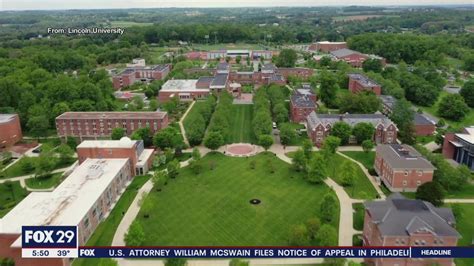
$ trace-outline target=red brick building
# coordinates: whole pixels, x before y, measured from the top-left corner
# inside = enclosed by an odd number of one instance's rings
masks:
[[[320,147],[324,141],[325,138],[330,135],[332,126],[337,122],[344,122],[353,127],[357,124],[363,122],[372,124],[375,130],[373,138],[373,141],[378,144],[382,143],[387,144],[396,143],[398,129],[394,123],[387,117],[381,114],[318,114],[312,111],[306,120],[307,124],[307,129],[308,135],[316,147]],[[348,143],[355,143],[355,138],[351,137]]]
[[[168,75],[171,70],[171,65],[165,64],[166,65],[142,66],[136,66],[128,68],[118,74],[113,76],[112,79],[113,85],[116,90],[132,85],[136,82],[149,82],[155,80],[162,80]]]
[[[293,122],[298,123],[305,122],[308,115],[312,112],[316,110],[317,106],[317,99],[316,95],[309,84],[303,84],[301,88],[295,89],[293,94],[290,99],[290,117]]]
[[[309,51],[313,51],[329,53],[329,52],[342,49],[348,48],[346,42],[338,42],[320,41],[322,42],[317,42],[310,45],[308,49]]]
[[[56,127],[59,137],[75,137],[91,139],[91,138],[106,137],[110,137],[113,129],[119,127],[124,128],[127,136],[129,136],[136,130],[140,128],[149,127],[152,133],[154,133],[168,126],[168,114],[165,112],[66,112],[56,118]]]
[[[442,153],[445,158],[452,160],[460,164],[464,164],[472,171],[474,171],[474,156],[471,151],[474,150],[474,126],[464,128],[461,132],[457,133],[452,133],[450,132],[445,134],[442,149]]]
[[[10,147],[22,139],[22,132],[19,117],[17,114],[0,114],[0,150]]]
[[[456,246],[460,235],[455,228],[456,221],[451,208],[437,208],[428,202],[417,200],[407,199],[398,193],[394,193],[382,201],[378,200],[364,203],[365,207],[365,212],[363,234],[363,246],[385,246],[389,247],[404,246],[418,246],[437,247]],[[410,266],[434,265],[447,266],[452,266],[454,262],[452,258],[421,259],[415,258],[365,258],[366,265],[387,266],[399,265]]]
[[[0,236],[0,258],[12,258],[17,266],[71,266],[71,259],[22,259],[21,240],[22,226],[78,226],[78,242],[79,246],[85,245],[87,241],[101,222],[105,220],[133,178],[130,173],[130,161],[126,159],[88,159],[80,165],[59,185],[52,192],[32,192],[1,219]]]
[[[87,140],[80,143],[77,147],[77,151],[79,163],[80,164],[90,158],[100,159],[127,158],[130,160],[131,164],[130,170],[132,176],[146,174],[153,164],[153,157],[154,149],[145,149],[143,141],[131,140],[124,136],[121,140]]]
[[[359,52],[344,48],[344,49],[335,50],[330,52],[331,55],[334,59],[344,61],[353,66],[354,67],[362,67],[363,62],[368,59],[371,59],[380,60],[383,66],[387,65],[386,64],[386,60],[380,56],[365,54]]]
[[[293,76],[306,80],[312,76],[314,74],[314,70],[310,68],[295,67],[293,68],[278,68],[277,67],[276,72],[281,75],[286,79],[288,79],[289,76]]]
[[[415,192],[420,185],[432,181],[435,168],[432,164],[413,148],[407,145],[393,144],[388,145],[377,145],[374,166],[375,170],[383,182],[390,191],[397,192]]]
[[[377,95],[381,95],[381,86],[376,82],[361,74],[348,74],[349,79],[348,88],[352,93],[358,93],[362,91],[370,91],[376,94]]]
[[[429,136],[434,134],[436,130],[436,123],[422,114],[416,113],[415,112],[413,123],[414,123],[415,131],[415,135],[418,136]]]

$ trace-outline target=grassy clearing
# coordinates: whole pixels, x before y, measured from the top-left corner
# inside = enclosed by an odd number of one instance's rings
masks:
[[[269,153],[265,153],[249,158],[228,157],[217,153],[211,153],[202,158],[203,171],[197,176],[188,168],[181,169],[177,178],[170,181],[161,192],[154,191],[150,193],[143,204],[154,206],[149,218],[145,218],[142,209],[137,218],[141,223],[145,231],[146,239],[143,245],[196,245],[200,246],[233,245],[239,246],[248,245],[287,245],[288,230],[292,225],[304,223],[308,218],[317,216],[320,203],[325,193],[333,193],[326,185],[313,185],[303,179],[303,174],[293,171],[290,166]],[[261,200],[260,205],[253,205],[248,202],[256,198]],[[331,224],[338,230],[338,218]],[[251,170],[250,161],[255,161],[256,168]],[[274,169],[274,173],[270,173],[270,164]]]
[[[139,189],[147,182],[150,176],[146,175],[144,176],[135,176],[130,185],[126,189],[107,218],[101,222],[85,245],[88,246],[111,246],[113,238],[116,230],[123,217],[124,214],[128,209],[137,194]],[[75,259],[73,265],[76,266],[88,266],[99,265],[100,259]]]
[[[230,125],[231,133],[227,142],[230,143],[238,143],[242,142],[247,143],[254,143],[256,142],[253,131],[252,126],[253,109],[253,105],[232,105],[233,111],[232,121]]]
[[[24,198],[29,194],[24,188],[21,187],[19,180],[14,182],[8,182],[0,184],[0,219],[4,216],[15,206]]]
[[[302,145],[303,141],[309,138],[306,132],[301,132],[300,134],[299,130],[304,128],[304,125],[297,123],[284,123],[290,125],[290,127],[296,131],[296,138],[292,139],[289,145],[290,146],[298,146]]]
[[[356,203],[352,204],[352,206],[354,211],[355,211],[353,215],[353,227],[355,230],[362,231],[363,229],[364,221],[365,209],[362,203]]]
[[[41,177],[34,178],[30,178],[25,180],[27,187],[34,189],[46,189],[55,187],[61,183],[62,178],[61,178],[63,174],[61,171],[60,173],[56,173]]]
[[[365,168],[369,169],[373,168],[374,164],[375,156],[375,152],[372,151],[367,153],[362,151],[344,151],[342,153],[363,164]]]
[[[444,196],[447,198],[454,198],[465,199],[474,198],[474,185],[472,184],[466,184],[458,191],[448,193]]]
[[[474,216],[474,204],[453,204],[460,208],[462,214],[461,217],[456,217],[457,219],[456,224],[456,228],[462,237],[458,242],[458,246],[472,246],[474,238],[474,219],[472,219]],[[459,266],[470,266],[474,265],[474,259],[455,259],[456,265]]]
[[[35,169],[34,165],[38,159],[38,157],[23,157],[11,166],[0,173],[0,178],[5,178],[22,176],[27,175],[34,174],[35,170]],[[63,168],[71,165],[75,160],[73,157],[72,159],[68,161],[62,162],[58,160],[53,170]]]

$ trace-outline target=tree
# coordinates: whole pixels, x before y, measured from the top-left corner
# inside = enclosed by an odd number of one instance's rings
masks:
[[[178,172],[180,168],[180,164],[178,160],[176,159],[174,159],[168,163],[167,166],[167,172],[169,177],[171,178],[175,178],[178,174]]]
[[[305,139],[302,143],[302,148],[304,155],[306,159],[310,159],[313,149],[313,144],[310,139]]]
[[[292,128],[290,124],[286,123],[285,123],[281,125],[280,130],[280,140],[281,144],[286,145],[287,145],[291,144],[292,140],[296,138],[296,133],[294,129]]]
[[[354,135],[358,143],[362,143],[366,140],[371,140],[373,137],[375,130],[373,125],[369,123],[363,122],[356,124],[352,130],[352,135]]]
[[[136,108],[138,110],[142,110],[144,106],[144,102],[142,97],[138,96],[134,96],[132,99],[132,103]]]
[[[154,175],[152,176],[151,180],[155,189],[159,191],[163,188],[163,187],[168,181],[168,174],[163,171],[155,171]]]
[[[321,217],[324,221],[329,223],[329,222],[333,221],[336,212],[338,208],[338,204],[337,200],[333,194],[331,193],[327,193],[323,198],[323,199],[320,205],[320,212],[319,212]]]
[[[380,99],[372,92],[361,92],[356,94],[349,93],[351,94],[344,94],[339,97],[339,109],[340,113],[373,113],[380,109],[381,105]]]
[[[235,60],[236,60],[236,63],[239,64],[240,64],[242,57],[239,55],[238,55]]]
[[[320,154],[319,153],[315,153],[308,162],[307,165],[306,169],[307,173],[307,179],[312,183],[320,184],[321,183],[326,179],[327,175],[327,174],[324,157]]]
[[[470,81],[465,82],[460,91],[460,95],[464,98],[464,100],[469,107],[474,108],[474,79],[468,80]]]
[[[434,181],[433,182],[429,182],[425,183],[418,187],[415,195],[416,199],[427,201],[438,207],[442,205],[443,205],[444,196],[444,192],[443,188],[438,182]]]
[[[309,235],[311,239],[314,239],[321,226],[321,222],[320,222],[319,218],[315,217],[311,218],[309,218],[306,222],[306,227],[308,230]]]
[[[352,130],[350,125],[342,121],[341,121],[334,123],[330,134],[337,137],[341,140],[341,144],[347,144],[351,135]]]
[[[130,226],[126,234],[124,239],[127,246],[141,246],[145,239],[145,233],[141,224],[138,220],[134,220]]]
[[[377,59],[368,59],[364,61],[362,65],[364,72],[373,72],[378,73],[382,72],[383,66],[381,60]]]
[[[51,152],[47,152],[43,147],[43,149],[42,153],[38,156],[34,164],[35,170],[35,177],[39,177],[48,176],[54,169],[56,165],[56,160],[57,159],[52,156]]]
[[[277,67],[294,67],[297,59],[297,55],[295,50],[291,49],[282,49],[277,59],[276,64]]]
[[[149,102],[149,110],[154,111],[156,111],[158,109],[159,105],[157,100],[155,99],[151,99]]]
[[[163,150],[167,148],[176,148],[181,142],[181,137],[178,130],[174,127],[169,126],[169,127],[163,129],[157,132],[153,138],[153,144]]]
[[[260,135],[258,139],[258,141],[259,145],[263,147],[265,150],[266,151],[270,148],[273,143],[273,137],[270,135]]]
[[[111,135],[111,139],[114,140],[119,140],[123,137],[125,136],[125,129],[121,127],[116,127],[118,128],[113,128]]]
[[[332,61],[331,57],[327,56],[324,56],[320,59],[319,64],[322,66],[328,66],[330,65]]]
[[[462,120],[470,110],[466,103],[461,95],[457,94],[448,94],[442,98],[439,104],[438,109],[438,114],[442,117],[453,120],[458,121]]]
[[[192,153],[192,157],[194,161],[199,161],[201,158],[201,154],[199,150],[199,148],[195,147],[194,146]]]
[[[325,153],[326,159],[330,156],[336,153],[337,148],[339,147],[341,143],[341,139],[335,136],[329,136],[325,138],[325,139],[322,146],[322,151],[324,155]]]
[[[146,147],[150,146],[153,144],[153,140],[152,133],[149,127],[144,127],[136,130],[132,133],[131,138],[133,140],[143,140],[145,148]],[[176,139],[176,134],[175,137]]]
[[[40,115],[38,116],[34,116],[29,118],[27,124],[27,128],[29,128],[29,131],[32,136],[38,138],[43,137],[47,135],[47,131],[49,127],[49,121],[46,115]]]
[[[323,224],[317,234],[315,239],[318,244],[318,246],[335,246],[338,244],[337,233],[334,227],[328,224]]]
[[[286,107],[284,102],[279,102],[273,107],[272,112],[273,110],[274,120],[278,123],[282,123],[288,121],[288,110]]]
[[[186,266],[187,264],[187,260],[184,258],[167,258],[165,262],[165,266]]]
[[[397,125],[398,130],[397,137],[404,143],[411,145],[415,143],[415,133],[413,121],[414,119],[414,112],[411,108],[411,104],[407,101],[403,99],[396,101],[392,113],[390,117],[393,122]]]
[[[69,145],[65,144],[61,144],[56,150],[56,151],[59,155],[60,161],[61,163],[65,163],[69,162],[74,154],[74,151]]]
[[[217,149],[221,146],[224,145],[224,139],[222,135],[218,132],[211,132],[205,137],[204,141],[204,145],[208,148],[212,150],[216,150]]]
[[[345,160],[342,165],[341,167],[341,171],[338,174],[340,175],[341,183],[344,186],[352,186],[354,182],[354,175],[356,171],[356,167],[355,166],[351,161]]]
[[[339,89],[336,78],[335,78],[334,74],[331,73],[326,71],[322,71],[320,75],[320,96],[322,101],[329,107],[336,107],[337,90]]]
[[[373,141],[368,139],[366,140],[364,140],[361,145],[363,150],[363,151],[367,153],[371,151],[374,147],[375,146]]]
[[[304,152],[301,148],[296,151],[295,152],[292,159],[292,163],[293,167],[296,171],[300,171],[305,169],[307,160],[305,156]]]
[[[290,246],[302,246],[309,245],[309,236],[308,231],[305,225],[301,224],[302,225],[296,225],[291,227],[289,234],[289,238],[288,242]]]

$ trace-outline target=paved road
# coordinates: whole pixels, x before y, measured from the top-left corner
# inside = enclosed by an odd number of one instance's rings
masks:
[[[183,139],[186,145],[189,145],[189,142],[186,135],[185,129],[183,123],[184,120],[194,105],[195,103],[195,101],[193,101],[181,118],[178,124],[179,124],[181,133],[183,137]]]

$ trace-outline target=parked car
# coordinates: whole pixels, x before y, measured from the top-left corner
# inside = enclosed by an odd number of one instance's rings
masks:
[[[272,122],[272,126],[274,130],[275,129],[277,128],[277,123],[276,122]]]

